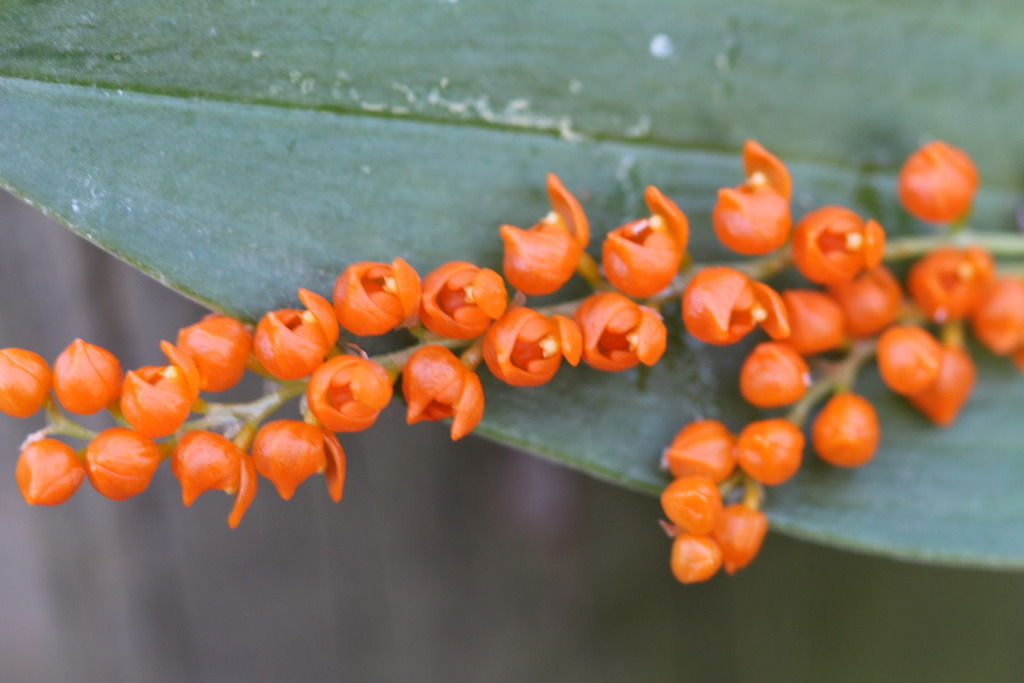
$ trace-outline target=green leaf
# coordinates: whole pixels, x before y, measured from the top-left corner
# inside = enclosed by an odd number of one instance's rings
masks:
[[[973,154],[985,178],[975,222],[992,230],[1009,227],[1024,141],[1018,113],[1024,110],[1024,5],[1004,0],[962,10],[929,2],[669,2],[408,0],[383,3],[242,0],[213,2],[0,1],[0,183],[103,247],[210,307],[249,317],[293,302],[299,285],[327,293],[344,264],[404,256],[423,272],[456,257],[494,267],[500,264],[499,223],[529,225],[547,211],[543,175],[555,171],[582,200],[598,235],[643,212],[642,190],[655,183],[682,206],[693,222],[693,251],[698,261],[722,257],[707,227],[716,189],[740,181],[739,146],[754,137],[791,163],[798,213],[826,203],[845,203],[880,219],[893,234],[921,230],[900,212],[893,196],[893,174],[901,158],[927,137],[945,138]],[[1013,432],[1024,388],[1005,363],[979,353],[981,382],[959,425],[949,430],[934,430],[869,376],[861,384],[884,416],[883,448],[871,466],[847,472],[809,463],[794,482],[770,491],[769,511],[776,529],[834,544],[919,560],[1001,567],[1024,567],[1024,454]],[[656,463],[676,430],[695,417],[720,416],[736,429],[753,417],[734,389],[741,349],[710,349],[684,337],[675,310],[669,310],[671,350],[655,370],[610,374],[568,369],[544,388],[515,390],[488,381],[484,433],[629,487],[655,492],[666,482]]]

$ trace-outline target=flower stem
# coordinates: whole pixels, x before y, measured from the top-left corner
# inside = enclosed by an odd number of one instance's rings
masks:
[[[96,431],[89,430],[64,416],[52,398],[47,399],[44,404],[44,408],[47,419],[47,423],[46,434],[60,434],[87,441],[90,441],[98,435]]]
[[[231,404],[208,403],[206,416],[182,425],[179,431],[228,427],[241,421],[257,424],[277,410],[286,401],[303,393],[307,384],[306,380],[296,380],[281,383],[275,390],[251,402]]]
[[[851,391],[854,386],[857,372],[876,353],[877,345],[876,340],[865,340],[856,342],[852,345],[848,354],[844,359],[830,366],[828,370],[812,384],[804,395],[790,410],[786,418],[798,427],[803,427],[810,412],[820,401],[832,393]]]
[[[600,273],[599,266],[593,257],[588,253],[584,251],[581,255],[577,263],[576,272],[596,291],[609,291],[609,286]]]
[[[952,235],[941,235],[906,237],[891,240],[887,243],[884,254],[884,260],[889,261],[906,260],[922,256],[940,246],[978,246],[988,251],[994,256],[1013,258],[1024,257],[1024,235],[1009,233],[997,233],[975,232],[965,230]]]
[[[205,412],[204,416],[185,424],[178,432],[193,429],[218,429],[229,433],[236,429],[235,442],[246,448],[261,422],[276,411],[285,401],[304,393],[308,379],[279,382],[269,375],[253,355],[248,362],[248,369],[279,384],[275,390],[251,402],[235,404],[197,403],[195,410]],[[900,261],[919,257],[942,245],[979,246],[996,256],[1024,259],[1024,235],[1009,233],[981,233],[964,230],[952,234],[906,237],[889,240],[884,253],[884,261]],[[854,342],[846,358],[830,367],[808,390],[804,397],[792,407],[787,418],[802,427],[813,407],[830,393],[852,389],[857,371],[875,352],[875,342]],[[789,248],[783,248],[760,258],[716,263],[688,263],[665,290],[642,303],[656,310],[671,300],[680,297],[695,275],[708,266],[723,266],[733,268],[756,280],[768,279],[793,265]],[[392,381],[396,381],[409,358],[417,351],[429,345],[438,345],[453,350],[468,348],[462,361],[474,367],[480,361],[480,341],[441,338],[415,327],[412,331],[419,339],[418,343],[398,351],[369,358],[384,367]],[[45,431],[90,440],[97,434],[65,418],[51,400],[46,407],[49,423]],[[579,273],[599,292],[610,288],[602,279],[596,262],[586,253],[579,263]],[[572,316],[584,299],[577,299],[535,309],[542,314]],[[729,480],[721,485],[727,491],[743,483],[739,480]],[[111,412],[120,418],[116,409]]]
[[[744,487],[744,492],[742,500],[743,505],[755,511],[759,510],[764,499],[764,487],[759,482],[749,475],[744,475],[743,485]]]

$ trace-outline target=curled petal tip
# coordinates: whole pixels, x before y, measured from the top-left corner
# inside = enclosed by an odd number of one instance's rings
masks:
[[[324,429],[324,441],[326,449],[326,459],[325,480],[330,498],[337,504],[343,498],[343,490],[346,473],[346,458],[340,443],[335,435]]]
[[[752,139],[748,139],[744,145],[743,156],[744,170],[748,178],[758,173],[763,174],[766,184],[784,197],[787,202],[790,200],[792,192],[791,187],[791,180],[788,170],[783,162],[776,156],[769,152],[761,145]]]
[[[249,455],[243,454],[240,461],[240,466],[239,486],[235,496],[235,501],[228,518],[229,527],[234,530],[240,523],[244,515],[254,498],[257,488],[257,478],[253,460]]]
[[[579,327],[574,321],[564,316],[556,315],[552,317],[558,327],[559,335],[559,341],[564,358],[574,367],[578,365],[581,359],[583,345],[581,332]]]
[[[558,177],[553,174],[548,174],[547,185],[549,200],[552,207],[565,224],[570,234],[580,249],[585,248],[589,241],[589,224],[580,204],[576,197],[566,189]]]

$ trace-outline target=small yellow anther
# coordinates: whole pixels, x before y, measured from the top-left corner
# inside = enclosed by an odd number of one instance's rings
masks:
[[[397,285],[395,279],[391,276],[386,276],[381,279],[380,285],[382,290],[388,293],[393,294],[397,294]]]
[[[965,280],[971,279],[976,275],[976,270],[972,263],[966,260],[960,262],[956,269],[956,274],[960,279]]]
[[[550,336],[546,336],[538,341],[538,345],[542,353],[542,357],[546,359],[556,355],[560,350],[560,345],[557,340]]]
[[[464,300],[466,304],[475,304],[475,291],[472,285],[467,285],[463,288],[464,294]]]
[[[864,241],[863,233],[858,232],[850,232],[846,234],[845,247],[847,251],[856,251],[862,248]]]
[[[639,341],[639,332],[635,330],[627,334],[625,338],[628,344],[629,351],[634,352],[636,351]]]
[[[648,224],[651,230],[659,232],[666,231],[667,227],[665,220],[659,215],[652,215],[648,220]]]
[[[556,224],[560,222],[560,216],[556,212],[552,211],[543,217],[540,222],[547,224]]]
[[[768,318],[768,313],[762,306],[756,305],[751,309],[751,316],[755,322],[759,323],[762,322]]]
[[[762,171],[758,171],[750,175],[746,180],[746,184],[751,187],[760,187],[768,185],[768,178]]]

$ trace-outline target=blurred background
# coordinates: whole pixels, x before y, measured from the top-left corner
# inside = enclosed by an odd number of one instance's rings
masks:
[[[13,480],[18,444],[43,421],[0,418],[0,606],[0,682],[43,681],[626,681],[1024,681],[1024,576],[912,565],[809,545],[771,533],[756,563],[739,575],[688,588],[675,584],[668,569],[669,543],[658,527],[659,503],[479,439],[450,444],[446,425],[405,426],[401,412],[392,410],[370,431],[342,438],[349,459],[345,497],[338,506],[330,502],[321,478],[311,479],[286,503],[265,485],[237,531],[227,529],[228,497],[210,492],[189,509],[182,508],[179,486],[164,465],[145,494],[120,504],[104,499],[86,484],[68,504],[50,510],[25,505]],[[0,346],[30,347],[51,361],[75,336],[115,351],[126,368],[164,362],[156,344],[202,316],[202,309],[80,239],[9,195],[0,195]]]

